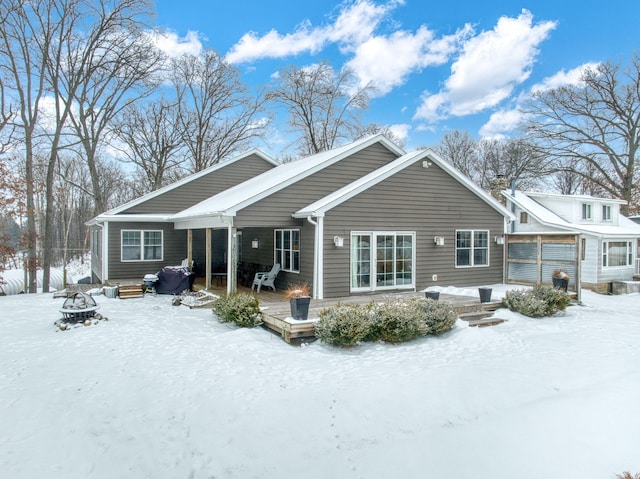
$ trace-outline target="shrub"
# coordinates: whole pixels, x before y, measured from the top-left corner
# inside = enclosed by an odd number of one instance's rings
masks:
[[[244,293],[237,293],[218,298],[213,303],[213,312],[221,322],[232,322],[241,327],[255,327],[262,324],[262,313],[260,312],[258,299],[252,295]]]
[[[319,320],[315,326],[315,334],[322,341],[333,345],[347,347],[352,346],[358,342],[363,340],[369,335],[371,328],[371,305],[349,305],[339,304],[332,307],[323,309],[319,315]]]
[[[424,317],[428,330],[427,334],[440,335],[452,329],[457,319],[457,315],[450,303],[426,299],[420,299],[415,301],[417,301]]]
[[[371,333],[367,339],[370,340],[381,340],[391,343],[398,343],[412,340],[426,335],[429,331],[423,312],[420,307],[418,301],[412,300],[407,301],[399,300],[392,300],[376,306],[373,309],[373,321]]]
[[[566,292],[548,285],[538,285],[530,290],[513,290],[507,292],[501,304],[513,311],[514,311],[530,317],[540,317],[551,316],[559,311],[564,310],[570,303],[570,297]]]

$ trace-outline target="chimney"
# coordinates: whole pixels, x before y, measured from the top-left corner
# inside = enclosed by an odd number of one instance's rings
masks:
[[[502,196],[500,192],[508,187],[508,182],[505,175],[496,175],[496,177],[491,180],[490,188],[491,187],[490,191],[491,195],[499,201],[504,205],[506,205],[506,199]]]

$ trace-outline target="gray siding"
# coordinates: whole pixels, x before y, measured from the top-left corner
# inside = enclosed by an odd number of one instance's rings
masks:
[[[122,212],[128,214],[161,213],[176,213],[194,205],[218,193],[271,169],[273,165],[256,155],[251,155],[210,173],[130,208]]]
[[[350,235],[352,231],[414,231],[416,235],[416,286],[418,290],[434,285],[468,286],[501,283],[503,279],[503,246],[494,244],[493,237],[503,234],[503,216],[457,181],[435,165],[425,170],[419,162],[329,211],[325,218],[324,259],[324,296],[328,298],[350,295]],[[489,230],[490,267],[455,268],[455,229],[478,229]],[[334,235],[344,236],[344,248],[336,248],[333,244]],[[445,246],[436,246],[433,241],[434,236],[445,236]],[[432,275],[438,275],[437,281],[432,281]]]
[[[186,230],[174,230],[173,224],[153,223],[120,223],[110,222],[108,227],[109,235],[109,279],[116,279],[141,278],[148,273],[156,273],[165,266],[172,265],[180,265],[182,261],[187,255]],[[121,230],[163,230],[164,256],[163,261],[121,262]]]
[[[321,171],[301,180],[290,186],[240,211],[234,220],[234,224],[240,228],[244,226],[262,226],[285,227],[298,225],[300,221],[292,218],[291,214],[303,207],[323,197],[397,158],[397,156],[380,144],[375,144],[326,168]]]

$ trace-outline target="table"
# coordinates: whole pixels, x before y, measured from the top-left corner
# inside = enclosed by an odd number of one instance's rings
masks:
[[[223,280],[226,281],[227,277],[227,273],[213,273],[211,274],[212,278],[212,284],[214,278],[216,281],[216,285],[219,286],[222,284]]]

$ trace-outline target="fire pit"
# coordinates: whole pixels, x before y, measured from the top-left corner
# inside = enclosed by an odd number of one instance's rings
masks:
[[[65,321],[70,322],[83,322],[94,316],[98,306],[93,297],[90,296],[82,292],[77,292],[64,301],[62,309],[60,311],[63,315]]]

